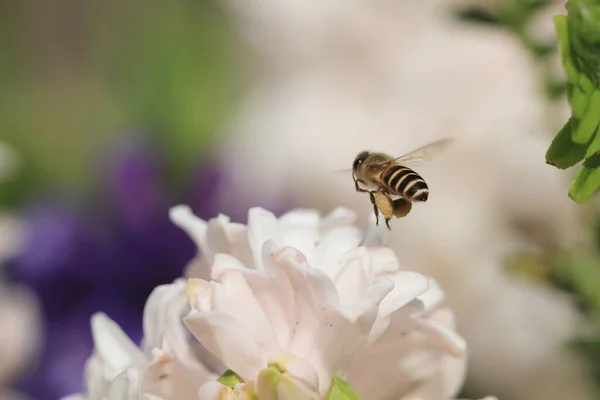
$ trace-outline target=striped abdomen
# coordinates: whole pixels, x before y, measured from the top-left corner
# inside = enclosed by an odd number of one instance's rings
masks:
[[[392,194],[398,195],[412,202],[423,202],[427,200],[429,191],[426,183],[421,176],[411,169],[403,166],[394,166],[383,172],[382,176],[382,181],[388,191]]]

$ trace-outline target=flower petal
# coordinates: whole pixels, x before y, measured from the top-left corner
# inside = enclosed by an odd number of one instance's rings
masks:
[[[258,375],[259,371],[267,365],[268,356],[265,349],[260,342],[246,332],[246,327],[234,318],[222,312],[213,311],[201,312],[193,311],[183,319],[186,325],[192,333],[205,348],[223,362],[226,367],[234,371],[244,380],[252,380]]]
[[[116,323],[103,313],[97,313],[92,316],[91,324],[92,326],[92,333],[95,350],[98,355],[105,363],[105,373],[106,379],[112,380],[128,367],[137,365],[144,361],[145,357],[143,353],[127,336]]]
[[[159,349],[172,353],[178,367],[194,377],[193,382],[199,383],[215,378],[215,374],[208,370],[196,357],[188,339],[188,331],[183,322],[183,317],[190,312],[190,306],[187,295],[187,282],[183,279],[178,279],[173,284],[157,286],[149,297],[144,310],[144,333],[143,348],[148,355],[154,353]],[[155,358],[154,364],[158,363]]]
[[[445,295],[441,288],[435,279],[429,277],[429,286],[426,292],[418,296],[418,300],[422,302],[426,310],[430,310],[440,306],[445,299]]]
[[[331,280],[321,271],[311,268],[297,250],[288,247],[273,255],[276,261],[285,270],[295,294],[296,306],[297,327],[289,348],[292,353],[307,356],[319,374],[320,390],[323,394],[327,389],[332,376],[343,375],[349,360],[364,341],[369,330],[365,328],[361,317],[367,313],[364,305],[369,304],[368,299],[358,307],[362,312],[355,315],[348,311],[340,308],[336,290]],[[374,293],[378,293],[382,299],[384,290],[375,287]],[[386,293],[392,288],[391,282],[384,283],[385,279],[380,284],[388,287]]]
[[[248,217],[248,241],[253,255],[254,265],[257,270],[262,270],[262,245],[268,240],[274,241],[277,245],[282,246],[284,244],[279,225],[275,215],[261,208],[256,207],[249,210]]]
[[[298,381],[304,383],[304,386],[310,388],[312,392],[319,389],[319,378],[317,373],[312,366],[307,360],[283,353],[279,353],[272,357],[269,361],[270,365],[275,364],[284,372],[294,377]]]
[[[291,230],[295,229],[299,227],[317,227],[320,221],[320,217],[319,213],[315,210],[307,209],[296,209],[286,213],[279,217],[279,222],[285,230]]]
[[[395,274],[385,275],[394,282],[394,288],[391,292],[382,302],[380,306],[380,319],[387,318],[396,311],[403,307],[416,298],[426,292],[429,287],[429,281],[427,277],[419,273],[413,272],[399,272]]]
[[[277,344],[267,316],[248,285],[242,272],[235,270],[228,270],[221,273],[220,278],[221,284],[214,284],[212,290],[212,298],[213,310],[226,313],[240,322],[245,328],[246,333],[253,336],[257,340],[261,342],[265,349],[276,348]]]
[[[369,254],[371,259],[371,263],[373,271],[376,276],[385,274],[389,274],[397,272],[400,268],[399,261],[396,255],[392,249],[385,247],[381,247],[365,246]]]
[[[315,268],[325,272],[328,276],[333,278],[338,272],[340,268],[339,263],[343,255],[355,248],[360,244],[362,237],[360,230],[354,227],[342,227],[331,230],[326,236],[322,237],[313,254],[309,260],[311,265]]]
[[[283,271],[276,266],[274,266],[268,256],[272,251],[276,251],[277,247],[273,242],[267,241],[263,246],[263,263],[266,271],[262,273],[258,271],[246,269],[242,271],[247,283],[264,312],[272,329],[277,341],[282,348],[286,348],[289,344],[293,332],[296,328],[296,323],[294,305],[294,295],[289,280]]]
[[[441,350],[456,357],[461,357],[465,355],[466,349],[466,342],[457,332],[452,329],[454,325],[454,317],[450,310],[444,309],[434,311],[430,318],[426,320],[419,320],[419,325],[420,329],[424,334],[421,343],[426,343],[431,346],[437,347]]]
[[[341,268],[335,275],[334,281],[340,297],[340,303],[344,306],[350,306],[356,302],[361,297],[367,286],[373,279],[372,270],[366,271],[365,267],[370,264],[370,260],[364,248],[362,248],[363,251],[351,258],[347,258],[340,263]],[[371,276],[366,275],[371,271]],[[353,251],[352,253],[357,253]]]
[[[356,213],[351,210],[347,208],[342,207],[338,207],[330,212],[330,213],[321,220],[319,230],[321,236],[327,235],[331,230],[342,227],[346,227],[351,226],[355,223],[356,219]]]
[[[211,277],[213,280],[220,281],[222,277],[222,274],[228,271],[233,270],[244,272],[246,268],[238,259],[228,254],[219,253],[215,255],[214,261],[211,272]]]
[[[207,251],[207,222],[194,215],[190,207],[185,205],[178,205],[170,209],[169,215],[172,222],[185,231],[196,244],[199,249],[203,251]]]
[[[106,397],[107,399],[116,400],[141,400],[141,380],[140,371],[136,368],[128,368],[120,374],[112,381]]]
[[[198,392],[198,400],[227,400],[231,399],[233,391],[232,389],[222,384],[217,381],[210,381],[201,386]]]
[[[361,297],[350,309],[350,315],[351,321],[356,322],[361,328],[364,333],[368,333],[372,327],[378,314],[380,305],[382,301],[394,288],[394,283],[386,277],[379,277],[365,290]]]

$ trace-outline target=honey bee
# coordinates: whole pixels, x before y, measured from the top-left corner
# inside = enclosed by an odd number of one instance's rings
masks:
[[[387,229],[392,230],[388,222],[392,217],[403,218],[411,211],[413,202],[426,202],[429,195],[428,185],[422,177],[408,166],[429,159],[443,150],[451,143],[453,139],[445,138],[426,145],[396,158],[383,153],[373,153],[366,151],[359,153],[354,160],[352,168],[352,173],[356,191],[361,192],[368,192],[376,218],[376,225],[379,225],[379,211],[384,216]]]

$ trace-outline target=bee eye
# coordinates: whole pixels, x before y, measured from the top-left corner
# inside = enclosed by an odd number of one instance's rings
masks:
[[[358,154],[353,163],[353,169],[357,169],[369,155],[369,153],[367,152],[360,152],[362,153]]]

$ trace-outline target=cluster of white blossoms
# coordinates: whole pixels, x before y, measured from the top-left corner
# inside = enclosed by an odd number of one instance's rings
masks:
[[[109,400],[316,399],[356,399],[332,390],[341,380],[366,400],[452,400],[462,386],[466,365],[466,343],[455,331],[452,311],[439,307],[445,296],[434,280],[418,273],[402,270],[393,251],[381,245],[381,227],[363,232],[354,225],[355,214],[340,207],[323,218],[314,210],[294,210],[278,218],[261,208],[250,209],[247,225],[233,223],[223,214],[207,222],[198,218],[184,205],[171,210],[171,220],[187,232],[200,249],[189,270],[192,277],[157,287],[149,297],[144,314],[144,339],[140,349],[104,314],[96,314],[91,321],[95,349],[86,366],[86,394],[71,396],[67,399]]]

